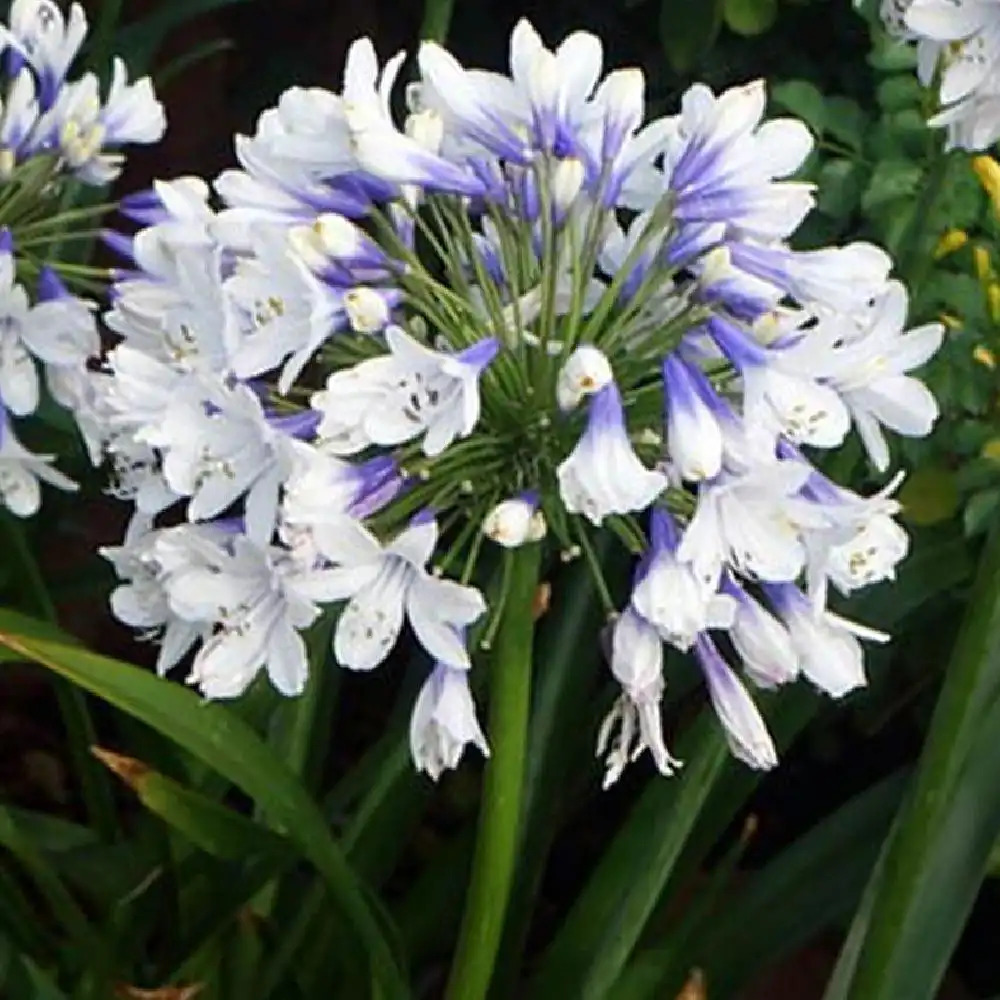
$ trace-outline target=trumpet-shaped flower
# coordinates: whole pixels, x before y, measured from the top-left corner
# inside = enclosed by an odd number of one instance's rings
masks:
[[[585,515],[594,525],[599,525],[606,516],[645,509],[667,486],[666,476],[660,472],[647,469],[636,456],[628,437],[620,395],[613,381],[592,396],[587,427],[573,451],[557,468],[560,493],[568,511]]]
[[[456,769],[467,745],[473,745],[486,757],[490,756],[488,744],[479,724],[468,682],[468,672],[438,662],[425,682],[414,705],[410,725],[410,740],[411,756],[418,771],[426,772],[435,782],[445,770]]]

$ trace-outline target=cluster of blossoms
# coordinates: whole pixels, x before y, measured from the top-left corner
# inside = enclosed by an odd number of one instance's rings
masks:
[[[165,672],[194,649],[190,678],[210,699],[239,696],[261,670],[287,696],[303,690],[308,664],[301,634],[329,603],[342,602],[332,647],[342,667],[368,672],[386,660],[406,622],[434,664],[413,710],[410,743],[416,765],[436,778],[472,743],[488,753],[469,688],[470,645],[487,648],[505,606],[502,585],[490,608],[477,587],[489,549],[544,545],[546,559],[583,557],[605,593],[594,537],[608,531],[638,557],[627,607],[611,608],[610,664],[622,692],[599,734],[609,782],[644,748],[665,775],[676,765],[662,736],[663,644],[694,653],[734,753],[753,768],[774,766],[775,748],[743,680],[769,688],[804,677],[835,698],[865,682],[859,637],[885,639],[826,610],[828,583],[844,594],[892,576],[908,546],[889,487],[867,499],[836,485],[810,464],[809,452],[839,447],[854,424],[878,470],[890,464],[884,431],[926,435],[938,412],[930,392],[909,373],[938,349],[939,326],[904,332],[907,298],[884,251],[863,242],[803,254],[786,243],[813,204],[812,186],[787,180],[811,150],[811,134],[798,120],[763,121],[766,91],[760,81],[716,95],[700,84],[684,94],[680,114],[644,124],[644,80],[635,68],[601,75],[602,45],[589,33],[575,32],[551,52],[524,20],[510,39],[510,76],[465,69],[437,43],[423,43],[402,129],[390,115],[390,95],[403,55],[380,67],[367,39],[350,48],[342,93],[293,87],[236,146],[240,166],[208,186],[194,177],[160,183],[124,206],[145,228],[118,243],[134,263],[118,280],[107,324],[120,338],[92,379],[82,426],[116,467],[116,492],[136,505],[125,543],[106,552],[122,580],[111,599],[117,617],[160,638],[159,669]]]
[[[81,6],[73,4],[67,21],[53,0],[13,0],[8,26],[0,26],[0,44],[6,88],[0,100],[0,501],[17,516],[31,516],[40,505],[40,480],[62,489],[75,489],[75,484],[51,465],[53,456],[32,454],[16,437],[11,419],[33,415],[41,402],[43,385],[56,403],[77,413],[85,405],[89,390],[88,361],[101,354],[93,306],[69,292],[59,275],[62,266],[45,264],[48,249],[65,235],[66,227],[101,211],[77,210],[68,215],[59,209],[66,180],[101,186],[117,177],[123,165],[122,145],[155,142],[164,134],[164,115],[147,78],[129,85],[122,61],[116,61],[108,97],[102,104],[97,77],[91,73],[69,83],[66,75],[85,37],[88,26]],[[36,288],[33,304],[24,282]],[[100,459],[100,447],[92,455]]]
[[[1000,5],[993,0],[881,0],[881,16],[889,32],[897,38],[917,42],[918,76],[923,86],[935,86],[940,109],[928,124],[935,127],[947,127],[949,148],[960,148],[974,151],[986,149],[1000,139]]]

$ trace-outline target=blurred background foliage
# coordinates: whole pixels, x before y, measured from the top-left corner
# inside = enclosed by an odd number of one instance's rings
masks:
[[[511,26],[526,15],[550,42],[579,27],[603,38],[607,64],[642,66],[652,113],[666,112],[695,79],[719,88],[764,75],[775,111],[803,117],[818,140],[803,174],[819,184],[819,204],[800,235],[802,247],[865,237],[887,245],[912,291],[911,322],[943,318],[949,335],[928,376],[944,415],[929,441],[904,441],[896,458],[910,473],[901,493],[915,546],[898,579],[847,605],[849,613],[897,636],[891,646],[869,650],[870,688],[835,706],[800,690],[762,699],[785,759],[765,780],[735,764],[699,707],[694,670],[679,657],[671,665],[666,712],[687,769],[674,781],[655,780],[644,763],[602,795],[592,736],[612,694],[597,650],[575,623],[598,615],[595,597],[579,578],[552,581],[554,602],[541,624],[521,863],[491,996],[841,1000],[997,997],[1000,983],[995,944],[1000,892],[983,874],[1000,822],[997,797],[998,558],[985,540],[1000,511],[1000,431],[996,366],[1000,343],[1000,192],[966,155],[940,153],[940,138],[925,129],[926,97],[914,80],[912,51],[885,39],[867,11],[837,0],[455,0],[447,40],[461,61],[501,69]],[[121,515],[93,480],[83,498],[48,497],[46,517],[26,526],[3,519],[10,543],[0,568],[6,660],[0,679],[0,993],[15,1000],[122,997],[166,999],[367,996],[371,984],[354,951],[383,941],[382,969],[405,965],[416,996],[440,997],[459,920],[472,845],[480,769],[471,759],[435,788],[410,772],[404,723],[419,675],[405,649],[376,677],[325,673],[306,697],[317,737],[303,743],[300,716],[262,685],[233,707],[193,707],[195,695],[122,666],[152,659],[103,610],[113,581],[94,550],[119,536]],[[426,12],[420,3],[385,0],[90,0],[93,36],[84,57],[96,68],[120,51],[135,72],[152,71],[168,107],[170,130],[160,148],[134,152],[120,192],[183,173],[213,174],[232,161],[232,133],[252,130],[256,115],[292,83],[338,86],[346,47],[356,35],[371,34],[382,56],[414,45]],[[79,772],[43,672],[26,663],[35,660],[93,693],[94,740],[108,750]],[[856,443],[833,458],[838,479],[864,492],[877,486]],[[69,432],[53,417],[49,429],[65,454]],[[71,635],[105,658],[82,654]],[[379,996],[393,996],[389,972]]]

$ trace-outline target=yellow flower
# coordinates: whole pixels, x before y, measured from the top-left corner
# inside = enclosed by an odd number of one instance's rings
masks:
[[[976,245],[973,249],[973,257],[976,274],[980,282],[985,285],[993,276],[993,269],[988,249],[981,245]]]
[[[979,363],[992,370],[996,368],[996,361],[995,356],[991,350],[983,345],[979,345],[973,351],[972,357]]]
[[[990,316],[994,324],[1000,324],[1000,284],[993,280],[990,284],[987,290],[987,303]]]
[[[960,229],[949,229],[941,237],[934,251],[933,258],[937,260],[957,251],[967,243],[969,238],[967,233]]]
[[[982,155],[972,158],[972,168],[991,201],[995,210],[1000,214],[1000,165],[992,157]]]

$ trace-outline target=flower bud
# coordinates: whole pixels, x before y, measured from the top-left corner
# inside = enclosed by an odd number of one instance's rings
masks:
[[[482,529],[487,538],[506,548],[516,548],[528,542],[538,541],[546,533],[545,521],[541,511],[536,510],[536,500],[534,494],[526,494],[500,502],[484,519]]]
[[[584,397],[599,391],[613,380],[613,374],[606,356],[598,348],[588,345],[582,345],[572,352],[559,374],[556,388],[558,405],[563,412],[574,409]]]
[[[379,332],[389,323],[391,312],[389,305],[384,296],[367,286],[357,286],[344,294],[343,303],[353,332],[370,334]]]
[[[570,207],[581,191],[585,178],[585,171],[582,161],[575,157],[568,157],[558,161],[553,171],[552,182],[552,191],[553,201],[557,214],[564,214]]]

